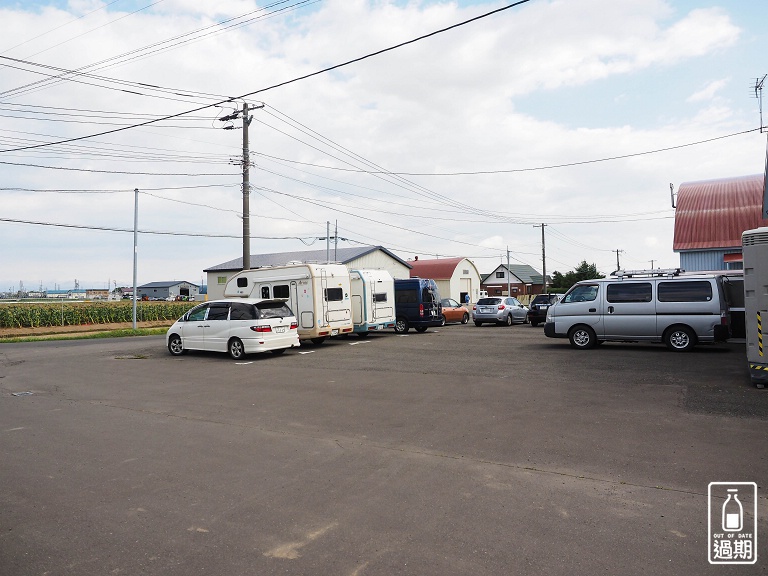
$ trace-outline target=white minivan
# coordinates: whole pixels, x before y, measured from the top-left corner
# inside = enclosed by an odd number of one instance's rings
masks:
[[[685,274],[679,268],[648,271],[617,271],[612,277],[578,282],[555,304],[548,309],[545,326],[545,336],[557,338],[567,338],[575,349],[589,349],[605,341],[633,342],[638,341],[663,342],[673,351],[688,351],[698,343],[709,343],[727,340],[730,336],[730,316],[723,288],[723,276],[718,274]]]
[[[170,355],[179,356],[190,350],[198,350],[226,352],[235,360],[241,359],[248,353],[270,352],[276,355],[282,354],[286,349],[299,346],[298,323],[293,313],[283,300],[238,298],[211,301],[194,307],[175,322],[167,332],[166,341]]]

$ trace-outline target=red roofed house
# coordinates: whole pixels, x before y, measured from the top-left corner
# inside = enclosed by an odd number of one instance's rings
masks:
[[[417,258],[408,262],[412,267],[410,271],[410,277],[430,278],[436,281],[441,298],[452,298],[464,304],[466,295],[470,296],[470,302],[476,302],[479,297],[479,293],[481,281],[480,273],[472,262],[465,258],[452,258],[421,260]]]
[[[761,219],[764,187],[764,175],[758,175],[683,183],[678,189],[674,231],[673,251],[680,253],[680,267],[686,271],[742,269],[743,265],[741,237],[744,231],[768,225],[768,220]]]

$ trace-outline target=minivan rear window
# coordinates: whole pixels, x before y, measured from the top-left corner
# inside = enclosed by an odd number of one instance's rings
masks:
[[[255,305],[259,312],[261,319],[276,318],[282,318],[294,315],[291,310],[285,303],[281,302],[270,301],[268,302],[260,302]]]
[[[674,281],[672,282],[660,282],[658,285],[658,300],[661,302],[707,302],[712,300],[712,284],[708,281]]]
[[[652,287],[650,282],[619,282],[618,283],[608,284],[606,292],[607,301],[611,303],[625,303],[650,302],[652,299]]]

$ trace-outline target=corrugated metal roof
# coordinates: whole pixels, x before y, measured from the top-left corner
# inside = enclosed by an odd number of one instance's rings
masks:
[[[490,278],[498,269],[507,269],[511,275],[517,278],[521,283],[528,284],[543,284],[543,278],[541,274],[537,272],[534,268],[525,264],[511,265],[502,264],[489,274],[482,275],[481,279],[484,284],[489,281],[493,282],[496,278]],[[498,279],[502,284],[506,284],[506,280]],[[548,281],[552,279],[547,274]]]
[[[160,288],[169,288],[181,284],[188,284],[192,286],[198,287],[200,286],[192,282],[182,281],[158,281],[156,282],[151,282],[137,287],[137,289]]]
[[[251,268],[257,268],[265,266],[279,266],[294,261],[305,263],[326,262],[327,252],[325,248],[320,250],[275,253],[265,254],[251,254],[250,259]],[[334,253],[336,261],[346,264],[351,261],[375,251],[380,250],[409,268],[411,267],[409,263],[403,260],[382,246],[362,246],[360,247],[347,247],[330,250],[330,258],[334,260]],[[208,268],[203,272],[242,270],[243,256]]]
[[[417,277],[444,280],[451,279],[458,264],[465,259],[461,257],[456,258],[433,259],[427,260],[414,260],[410,261],[412,268],[410,273],[411,277]]]
[[[759,174],[749,176],[683,183],[678,189],[674,231],[673,250],[678,251],[717,248],[741,247],[741,238],[743,231],[768,225],[768,220],[761,219],[764,182],[764,176]]]

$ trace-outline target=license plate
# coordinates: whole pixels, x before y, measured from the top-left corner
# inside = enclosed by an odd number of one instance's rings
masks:
[[[275,327],[275,332],[278,333],[284,333],[286,330],[287,329],[283,326],[277,326],[279,327]]]
[[[481,312],[486,313],[490,312],[491,310],[488,308],[483,307],[483,308],[480,309]]]
[[[331,336],[335,336],[338,335],[338,329],[336,329],[331,331]]]

